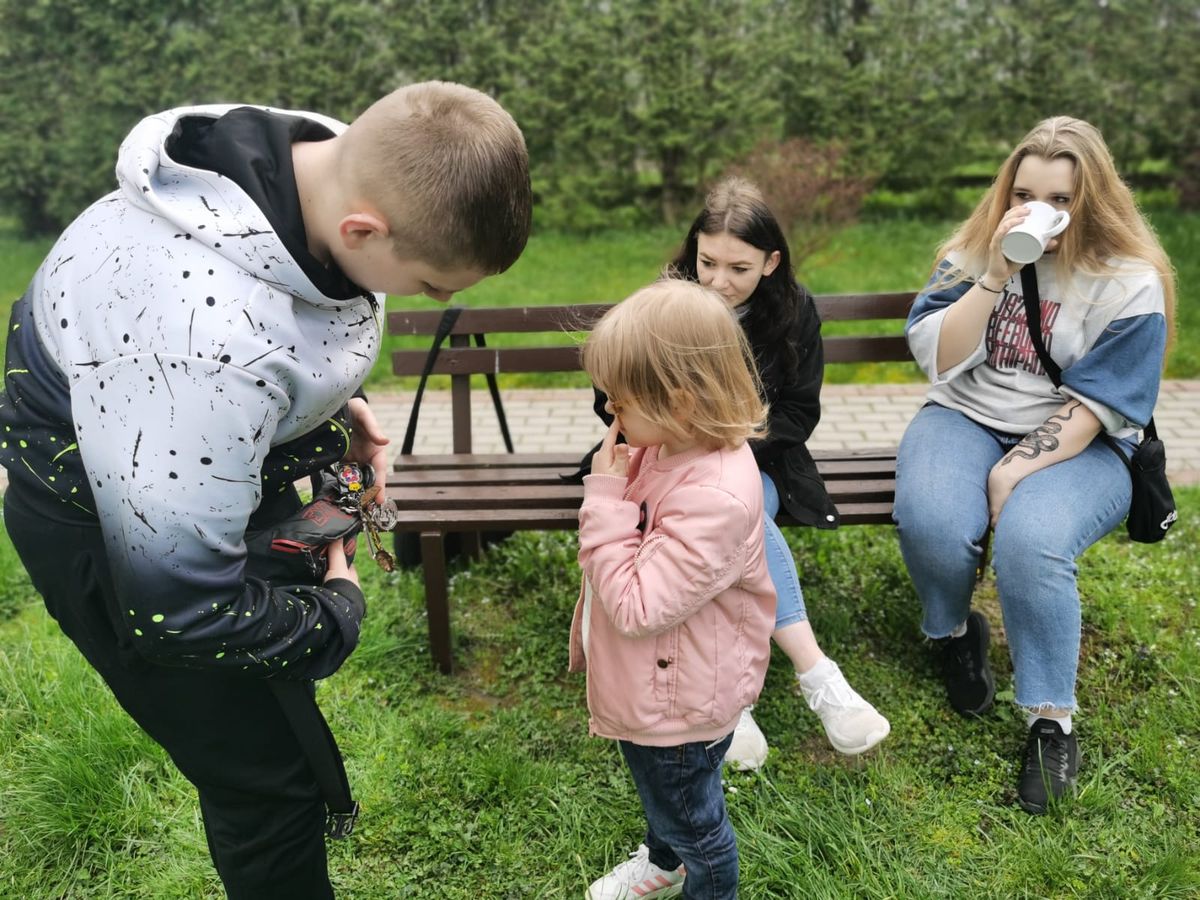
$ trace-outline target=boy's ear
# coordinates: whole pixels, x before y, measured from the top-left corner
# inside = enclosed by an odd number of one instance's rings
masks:
[[[390,228],[385,218],[370,212],[358,211],[349,214],[342,218],[338,226],[338,231],[344,245],[349,249],[354,250],[358,249],[373,236],[387,238],[390,234]]]

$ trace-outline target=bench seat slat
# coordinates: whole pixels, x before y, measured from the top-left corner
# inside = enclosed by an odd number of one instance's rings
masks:
[[[464,308],[449,334],[459,335],[506,333],[572,332],[587,330],[614,304],[608,303],[591,303],[572,305],[495,308]],[[435,335],[442,315],[442,310],[401,310],[388,313],[388,332],[395,335]]]
[[[568,484],[515,484],[509,483],[486,485],[460,483],[428,486],[389,486],[388,495],[400,509],[407,510],[492,508],[503,509],[578,507],[583,499],[583,486]],[[836,504],[847,502],[888,501],[894,494],[895,478],[882,477],[831,482],[829,486],[830,495]]]
[[[456,508],[467,509],[475,507],[500,509],[578,507],[582,499],[582,487],[574,485],[511,485],[507,484],[482,486],[472,485],[449,485],[422,487],[389,487],[388,496],[402,509]]]
[[[461,468],[408,470],[394,474],[389,479],[389,492],[393,486],[410,487],[428,487],[438,485],[501,485],[505,484],[524,485],[559,485],[567,483],[559,476],[573,474],[575,470],[573,466],[559,469],[540,467],[491,468],[475,470]]]
[[[398,464],[389,481],[390,486],[427,486],[439,484],[562,484],[561,476],[576,473],[579,459],[554,458],[558,465],[543,464],[538,461],[528,462],[524,454],[497,454],[487,463],[471,464],[472,455],[440,456],[441,464],[428,463],[416,466]],[[827,482],[848,478],[859,478],[876,476],[889,477],[895,473],[894,454],[882,455],[850,458],[825,456],[816,458],[818,470]]]
[[[544,467],[555,469],[575,469],[587,448],[581,448],[577,451],[556,453],[519,453],[413,454],[396,456],[393,469],[398,472],[425,469],[455,469]],[[825,449],[812,450],[812,454],[823,474],[827,471],[835,472],[845,467],[853,467],[864,461],[885,459],[894,460],[896,448],[884,447],[833,450]]]
[[[574,469],[519,468],[501,469],[497,468],[476,470],[460,469],[428,470],[413,470],[393,475],[389,482],[389,491],[394,497],[396,488],[429,488],[441,486],[469,486],[475,490],[493,486],[512,485],[530,489],[537,486],[560,486],[569,483],[559,476],[573,474]],[[861,461],[845,464],[845,468],[831,470],[826,466],[819,467],[829,491],[834,494],[841,489],[837,486],[849,481],[858,481],[875,478],[894,479],[894,461]]]
[[[902,336],[831,336],[822,338],[825,363],[865,362],[900,362],[913,360],[906,339]]]
[[[493,509],[462,509],[400,510],[392,530],[402,532],[418,532],[432,530],[450,532],[465,532],[483,530],[524,530],[578,528],[578,513],[576,508],[546,509],[499,510]]]
[[[400,512],[393,530],[399,532],[418,532],[434,530],[445,532],[469,532],[483,530],[570,530],[578,528],[578,512],[576,508],[546,508],[517,510],[469,509],[413,510]],[[844,525],[871,524],[891,524],[892,503],[888,502],[866,501],[862,502],[849,502],[838,507]],[[783,526],[795,525],[788,517],[781,516],[778,521]]]
[[[566,468],[576,468],[583,455],[583,449],[577,453],[567,454],[560,453],[480,454],[417,454],[397,456],[393,468],[396,472],[423,469],[464,469],[487,468],[511,468],[518,461],[521,468],[529,467]]]

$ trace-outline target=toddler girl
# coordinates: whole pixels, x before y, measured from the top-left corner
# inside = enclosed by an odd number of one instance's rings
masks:
[[[590,886],[589,900],[662,897],[736,898],[739,857],[721,786],[722,762],[742,710],[755,700],[763,684],[775,614],[775,593],[764,557],[762,483],[747,438],[763,434],[767,411],[761,399],[750,348],[732,313],[719,296],[692,282],[664,279],[618,304],[597,324],[583,350],[584,369],[608,397],[609,412],[616,416],[584,480],[579,557],[585,580],[571,629],[571,669],[586,669],[590,733],[619,740],[648,819],[644,842],[630,859]],[[629,445],[615,443],[621,432]]]

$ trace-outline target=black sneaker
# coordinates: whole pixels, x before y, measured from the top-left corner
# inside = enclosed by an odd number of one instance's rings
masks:
[[[1032,724],[1025,751],[1025,762],[1018,785],[1019,802],[1022,808],[1033,814],[1044,813],[1050,800],[1059,798],[1075,785],[1079,761],[1079,751],[1075,733],[1064,734],[1059,724],[1051,718],[1039,718]]]
[[[950,705],[960,714],[966,716],[978,716],[987,712],[993,705],[995,690],[994,680],[987,657],[990,635],[986,618],[979,611],[972,611],[967,618],[965,634],[961,637],[948,637],[941,641],[943,676]]]

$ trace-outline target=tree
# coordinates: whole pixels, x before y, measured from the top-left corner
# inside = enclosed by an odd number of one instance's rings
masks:
[[[674,224],[682,208],[690,208],[702,186],[732,158],[757,142],[763,133],[776,130],[778,104],[771,90],[773,43],[766,39],[773,24],[764,14],[770,4],[748,0],[664,0],[658,3],[631,2],[625,8],[626,51],[630,64],[627,76],[632,90],[632,117],[636,127],[640,162],[659,176],[661,219]]]

